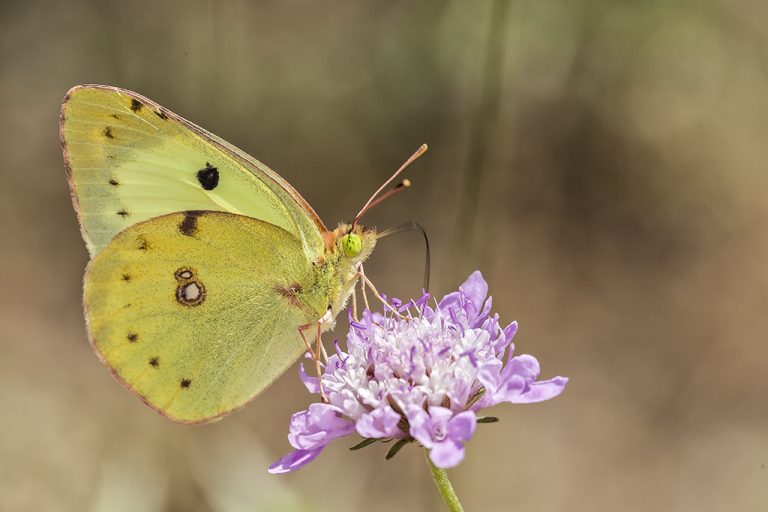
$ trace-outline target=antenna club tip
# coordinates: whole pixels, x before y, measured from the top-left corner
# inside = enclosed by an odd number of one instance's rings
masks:
[[[407,179],[404,179],[401,183],[400,185],[403,187],[410,187],[412,183],[411,180]]]
[[[428,147],[429,146],[425,143],[419,147],[418,152],[420,154],[422,154],[427,151]]]

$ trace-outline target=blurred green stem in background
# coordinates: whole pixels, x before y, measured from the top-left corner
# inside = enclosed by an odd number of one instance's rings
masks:
[[[479,87],[480,98],[472,120],[469,145],[462,184],[455,236],[455,246],[463,249],[457,254],[465,254],[464,260],[458,259],[454,271],[463,276],[467,262],[475,259],[473,236],[477,216],[479,197],[486,164],[491,129],[495,127],[498,117],[502,84],[507,16],[511,2],[507,0],[495,0],[490,11],[489,24],[486,46],[484,70]]]
[[[463,508],[448,478],[446,470],[436,467],[429,458],[429,451],[425,450],[426,459],[436,486],[442,498],[451,512],[463,512]]]

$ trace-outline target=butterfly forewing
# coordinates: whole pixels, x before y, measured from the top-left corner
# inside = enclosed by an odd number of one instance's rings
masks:
[[[102,250],[117,233],[133,224],[168,213],[193,209],[221,211],[245,215],[266,221],[291,233],[299,240],[305,253],[313,260],[323,253],[322,233],[326,228],[311,208],[287,182],[261,163],[229,144],[136,93],[111,86],[77,86],[69,92],[62,107],[61,120],[61,135],[73,198],[87,246],[92,255]]]

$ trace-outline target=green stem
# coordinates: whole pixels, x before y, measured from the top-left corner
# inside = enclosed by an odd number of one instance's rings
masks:
[[[463,512],[463,508],[448,478],[446,470],[436,467],[429,458],[429,451],[425,450],[426,459],[436,486],[443,500],[446,504],[451,512]]]

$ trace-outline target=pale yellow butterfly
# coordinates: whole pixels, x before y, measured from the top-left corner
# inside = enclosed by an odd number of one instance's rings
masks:
[[[119,381],[155,410],[176,421],[186,423],[208,422],[239,408],[264,390],[306,350],[308,342],[330,327],[349,298],[360,275],[360,267],[376,246],[376,230],[364,228],[355,222],[373,203],[382,186],[353,221],[329,231],[311,207],[290,184],[262,163],[214,135],[134,92],[104,85],[80,85],[68,91],[61,108],[60,135],[73,202],[91,259],[85,274],[84,301],[89,338],[96,353]],[[386,184],[425,150],[423,145]]]

